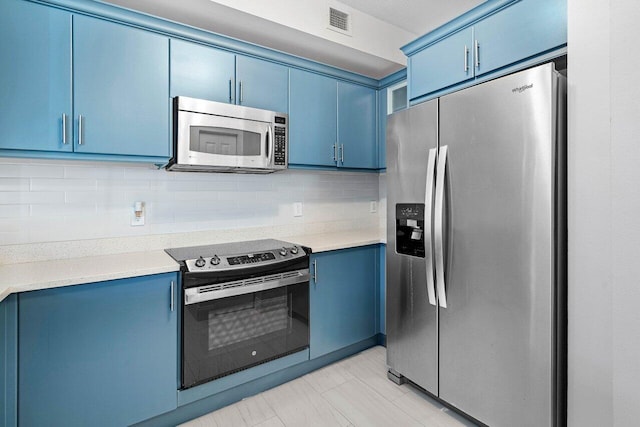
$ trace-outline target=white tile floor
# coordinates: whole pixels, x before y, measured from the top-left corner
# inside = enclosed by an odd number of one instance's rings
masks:
[[[186,423],[182,427],[262,427],[337,426],[398,427],[413,426],[438,427],[475,426],[410,385],[397,386],[386,378],[385,347],[377,346],[297,379]]]

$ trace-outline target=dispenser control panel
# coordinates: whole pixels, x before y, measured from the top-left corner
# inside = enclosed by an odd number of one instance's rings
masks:
[[[424,230],[425,223],[424,216],[425,204],[396,204],[396,253],[401,254],[425,258]]]

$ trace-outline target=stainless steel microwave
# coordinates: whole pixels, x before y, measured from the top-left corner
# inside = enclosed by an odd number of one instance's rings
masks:
[[[174,98],[173,113],[174,132],[173,137],[173,156],[166,169],[174,171],[222,172],[269,173],[286,169],[288,165],[288,115],[271,111],[179,96]]]

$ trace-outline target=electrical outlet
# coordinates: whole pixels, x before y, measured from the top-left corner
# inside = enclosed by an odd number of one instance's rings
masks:
[[[377,201],[370,201],[370,213],[376,213],[377,211]]]
[[[133,214],[131,218],[131,226],[143,226],[145,223],[145,202],[135,202],[134,207]]]
[[[293,205],[294,218],[295,217],[302,217],[303,215],[303,206],[302,202],[295,202]]]

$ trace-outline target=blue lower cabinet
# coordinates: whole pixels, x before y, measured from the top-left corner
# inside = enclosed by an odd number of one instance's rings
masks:
[[[364,247],[312,254],[312,280],[310,284],[310,357],[313,359],[374,336],[376,332],[376,298],[378,250],[377,246]]]
[[[177,290],[175,273],[162,274],[30,292],[19,294],[19,337],[18,414],[20,426],[123,426],[138,422],[177,408]]]
[[[17,426],[17,356],[18,352],[17,345],[17,295],[13,294],[0,302],[0,427],[12,427]]]

